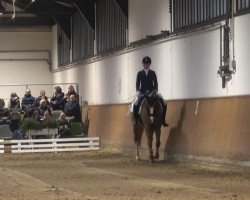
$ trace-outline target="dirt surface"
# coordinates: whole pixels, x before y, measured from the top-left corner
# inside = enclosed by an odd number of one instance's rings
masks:
[[[138,162],[131,156],[125,155],[120,153],[104,150],[97,152],[60,153],[34,154],[4,154],[0,155],[0,199],[8,200],[13,199],[30,200],[28,199],[37,200],[44,199],[48,200],[55,199],[75,200],[80,199],[92,200],[103,199],[114,199],[118,200],[129,199],[179,199],[191,200],[196,199],[230,199],[235,200],[246,199],[250,199],[250,169],[227,166],[220,166],[173,162],[168,162],[160,160],[153,164],[148,162],[145,157],[142,161]]]

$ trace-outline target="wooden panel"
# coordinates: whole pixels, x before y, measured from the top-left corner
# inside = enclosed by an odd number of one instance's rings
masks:
[[[161,149],[169,154],[183,154],[188,155],[212,157],[237,160],[250,160],[250,146],[248,142],[250,139],[250,97],[234,97],[232,98],[204,99],[196,100],[169,101],[168,106],[167,119],[171,126],[167,128],[162,128]],[[115,147],[128,147],[132,149],[133,143],[133,136],[131,119],[128,113],[128,105],[106,105],[102,106],[92,106],[88,107],[90,120],[89,136],[100,136],[102,140],[102,144]],[[145,135],[143,135],[143,146],[146,147]]]

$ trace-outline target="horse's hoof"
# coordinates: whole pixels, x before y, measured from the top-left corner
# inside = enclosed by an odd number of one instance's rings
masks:
[[[136,157],[136,160],[139,161],[140,161],[140,159],[137,155]]]
[[[156,159],[159,159],[159,154],[157,154],[153,157]]]
[[[152,156],[149,157],[149,162],[152,163],[154,163],[154,157]]]

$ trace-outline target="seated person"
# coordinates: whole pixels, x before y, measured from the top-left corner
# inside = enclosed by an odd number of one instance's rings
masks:
[[[11,109],[9,116],[9,120],[11,121],[10,128],[12,131],[13,132],[17,129],[16,127],[20,128],[19,127],[20,125],[22,120],[22,116],[20,112],[19,113],[18,109],[13,109],[12,111]]]
[[[61,114],[57,121],[58,125],[58,134],[57,138],[61,138],[66,137],[67,133],[68,134],[70,130],[70,125],[69,121],[66,117],[65,113],[61,113]]]
[[[50,101],[50,107],[52,108],[52,112],[54,110],[63,110],[65,102],[64,97],[64,93],[63,93],[61,88],[60,86],[56,86],[54,89],[54,93],[53,96]]]
[[[8,119],[9,115],[9,111],[6,107],[5,109],[5,103],[3,99],[0,99],[0,125],[8,124],[8,125],[10,124],[10,120]]]
[[[50,109],[48,105],[47,106],[47,101],[44,99],[43,98],[40,102],[40,106],[36,109],[38,112],[40,121],[42,126],[44,126],[48,120],[49,121],[52,117],[52,114]]]
[[[14,109],[20,109],[21,105],[20,107],[20,100],[16,93],[14,92],[12,92],[10,96],[9,106],[9,110],[12,111]]]
[[[35,109],[33,113],[32,118],[36,120],[37,121],[41,120],[40,119],[40,117],[38,111]]]
[[[24,113],[23,119],[32,118],[33,118],[38,121],[39,121],[40,118],[38,110],[35,109],[32,105],[28,105]]]
[[[40,105],[40,102],[42,99],[46,101],[47,101],[47,105],[49,105],[48,98],[45,94],[45,92],[46,91],[42,90],[41,89],[40,94],[35,100],[34,106],[37,107],[41,106]]]
[[[21,128],[20,130],[21,120],[21,114],[15,109],[11,112],[10,116],[11,124],[9,126],[10,129],[13,134],[12,137],[12,139],[18,140],[19,139],[23,139],[23,134]]]
[[[65,97],[66,101],[69,101],[70,96],[73,95],[75,96],[77,102],[79,102],[79,94],[76,93],[73,85],[69,85],[68,89],[68,93],[66,93]]]
[[[74,95],[71,95],[68,102],[65,105],[64,112],[68,118],[69,116],[72,120],[73,121],[78,122],[82,122],[81,117],[81,113],[80,106],[76,99]]]
[[[51,110],[49,110],[45,112],[44,115],[44,119],[45,121],[49,121],[49,120],[53,119],[52,116],[51,112],[49,111]]]
[[[40,115],[40,124],[42,128],[49,128],[47,126],[50,121],[53,120],[51,113],[51,111],[49,110],[47,111],[45,111],[43,116],[41,117]]]
[[[27,89],[25,94],[22,100],[21,107],[22,105],[22,110],[25,112],[29,107],[34,105],[35,99],[31,94],[31,90],[29,89]]]
[[[47,111],[49,115],[50,114],[52,118],[52,115],[46,100],[44,99],[42,99],[39,104],[40,105],[37,109],[38,113],[39,113],[40,119],[44,119],[45,118],[45,114]]]

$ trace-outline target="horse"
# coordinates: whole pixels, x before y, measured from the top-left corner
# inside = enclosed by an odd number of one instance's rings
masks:
[[[145,131],[147,138],[148,145],[149,151],[149,161],[154,163],[154,159],[158,159],[159,157],[160,137],[161,133],[162,117],[163,109],[160,103],[159,98],[160,98],[157,93],[158,92],[154,90],[149,94],[145,96],[145,98],[142,103],[141,107],[140,118],[142,123],[138,126],[133,126],[134,140],[136,147],[136,159],[140,161],[139,152],[139,148],[141,145],[141,141],[143,132]],[[156,149],[155,156],[153,156],[153,147],[152,149],[153,138],[154,132],[156,136]],[[132,119],[133,121],[133,116]]]

